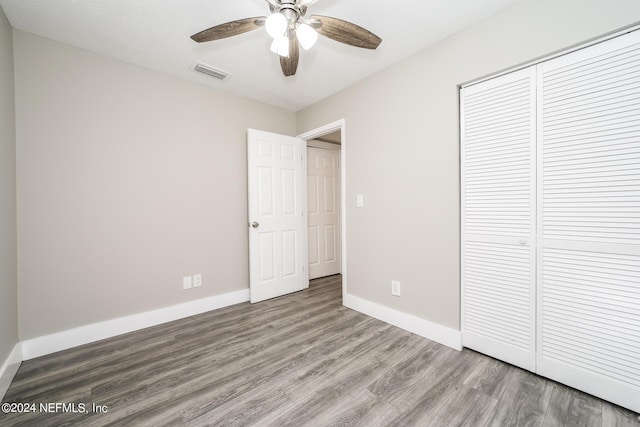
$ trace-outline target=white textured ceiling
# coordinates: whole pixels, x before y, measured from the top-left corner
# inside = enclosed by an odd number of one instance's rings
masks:
[[[270,39],[264,30],[260,29],[227,39],[200,44],[191,41],[190,35],[215,25],[242,18],[268,15],[269,9],[266,0],[0,0],[0,4],[14,28],[105,55],[120,60],[180,77],[242,96],[296,111],[336,92],[512,4],[515,0],[321,0],[310,7],[307,16],[315,14],[332,16],[353,22],[370,30],[382,38],[383,42],[376,51],[355,48],[322,37],[310,51],[301,51],[297,76],[285,78],[282,74],[277,56],[269,51]],[[193,72],[189,69],[197,60],[230,73],[231,77],[221,81]]]

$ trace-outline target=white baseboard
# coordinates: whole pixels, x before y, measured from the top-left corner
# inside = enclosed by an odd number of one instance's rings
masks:
[[[459,351],[462,350],[462,340],[460,331],[450,328],[398,311],[377,303],[372,302],[350,294],[346,293],[343,299],[343,303],[347,307],[406,330]]]
[[[2,401],[23,359],[21,343],[17,343],[9,355],[0,368],[0,401]]]
[[[89,343],[172,321],[195,315],[236,304],[249,301],[249,290],[247,289],[201,299],[142,313],[127,316],[83,326],[52,334],[22,341],[22,355],[24,361]]]

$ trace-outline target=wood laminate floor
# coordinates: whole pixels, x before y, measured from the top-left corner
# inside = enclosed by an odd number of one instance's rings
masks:
[[[3,402],[77,404],[86,404],[87,413],[69,413],[55,407],[48,413],[0,414],[0,426],[51,426],[73,425],[86,426],[120,425],[125,426],[343,426],[352,425],[369,426],[640,426],[638,415],[588,395],[469,350],[459,352],[341,306],[340,275],[314,281],[308,290],[254,305],[245,303],[23,362]],[[92,412],[94,404],[108,408],[106,413]]]

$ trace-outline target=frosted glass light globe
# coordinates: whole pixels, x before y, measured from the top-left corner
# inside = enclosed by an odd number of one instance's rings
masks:
[[[275,39],[283,36],[288,26],[288,22],[286,17],[280,13],[274,13],[268,17],[265,23],[265,27],[267,32],[271,37]]]
[[[302,23],[303,24],[298,25],[296,32],[299,41],[301,46],[306,50],[310,49],[316,42],[318,38],[318,33],[313,28],[306,24]]]
[[[285,36],[281,36],[274,39],[271,46],[271,51],[281,56],[289,58],[289,38]]]

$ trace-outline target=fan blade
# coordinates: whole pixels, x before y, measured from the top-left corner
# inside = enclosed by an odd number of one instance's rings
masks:
[[[299,3],[300,6],[304,6],[307,7],[311,5],[316,3],[316,2],[320,0],[300,0]]]
[[[265,17],[253,17],[229,22],[212,27],[204,30],[191,36],[193,40],[199,43],[222,39],[237,35],[254,30],[264,25]]]
[[[331,17],[315,15],[308,18],[312,21],[319,21],[322,25],[316,29],[319,34],[345,44],[368,49],[376,49],[382,41],[381,38],[369,31],[357,25],[350,22]]]
[[[280,60],[281,66],[283,73],[286,77],[295,75],[297,70],[299,59],[299,46],[298,41],[295,30],[289,30],[289,57],[280,56]]]

